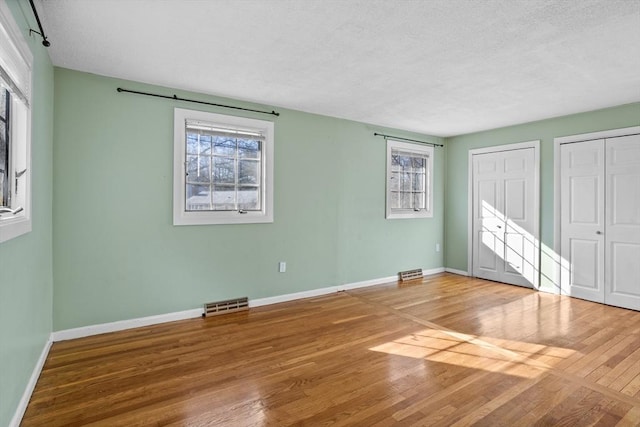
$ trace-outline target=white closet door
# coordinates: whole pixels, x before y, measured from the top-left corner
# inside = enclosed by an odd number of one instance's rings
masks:
[[[606,272],[605,291],[605,303],[622,307],[640,310],[640,134],[622,137],[606,139],[606,189],[605,268]]]
[[[537,242],[534,236],[535,226],[535,152],[533,148],[518,149],[478,154],[472,156],[473,193],[473,276],[528,287],[533,287],[536,271],[535,263]]]
[[[562,262],[561,277],[561,290],[563,294],[598,302],[604,302],[604,234],[605,226],[604,213],[604,139],[584,142],[564,144],[560,147],[561,165],[561,253]]]
[[[501,182],[502,178],[502,153],[488,153],[473,156],[473,218],[474,224],[473,247],[473,276],[501,282],[505,271],[502,260],[504,252],[503,231],[503,195]]]
[[[538,245],[534,236],[535,230],[535,153],[533,148],[508,151],[503,152],[503,174],[502,181],[503,189],[505,232],[504,236],[505,248],[504,264],[505,276],[502,281],[529,287],[533,286],[537,269],[535,263],[537,259],[536,249]]]

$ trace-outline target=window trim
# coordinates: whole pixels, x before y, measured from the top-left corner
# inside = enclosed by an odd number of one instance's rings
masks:
[[[429,218],[433,217],[433,165],[434,147],[430,146],[399,141],[387,138],[386,173],[386,219],[400,219],[423,218]],[[425,176],[426,176],[425,191],[425,203],[427,208],[416,211],[408,209],[391,209],[391,203],[392,151],[400,151],[412,153],[421,156],[425,156],[427,160]]]
[[[192,225],[236,224],[261,223],[270,223],[274,222],[273,207],[274,134],[274,122],[220,114],[194,110],[174,108],[174,130],[173,185],[173,226]],[[255,129],[264,133],[262,167],[261,173],[262,177],[261,197],[263,201],[261,210],[253,211],[202,211],[187,211],[185,206],[186,184],[186,135],[185,128],[187,120],[199,120],[215,124],[224,127],[236,127],[246,129]]]
[[[15,176],[15,168],[19,157],[25,156],[23,160],[26,171],[22,174],[18,183],[25,196],[18,198],[12,193],[10,208],[14,209],[22,207],[21,211],[15,214],[9,213],[0,214],[0,243],[7,241],[32,231],[32,193],[31,172],[32,168],[31,149],[31,136],[32,96],[31,85],[33,62],[33,55],[12,14],[5,2],[0,2],[0,33],[5,33],[9,42],[4,48],[6,56],[4,60],[0,58],[6,71],[11,79],[16,79],[16,81],[8,82],[9,85],[19,85],[11,88],[12,94],[12,110],[11,119],[12,134],[10,168],[9,177]],[[22,112],[17,113],[18,102],[25,107]],[[14,179],[10,177],[10,186],[14,184]],[[16,205],[18,199],[22,200],[20,206]],[[16,94],[13,90],[17,90],[21,93]]]

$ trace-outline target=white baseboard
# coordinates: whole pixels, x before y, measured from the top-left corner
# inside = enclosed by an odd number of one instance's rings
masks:
[[[270,297],[255,299],[249,301],[249,307],[257,307],[296,300],[330,294],[347,290],[376,285],[391,282],[397,280],[397,275],[347,284],[327,287],[287,294]]]
[[[9,424],[9,427],[19,427],[39,377],[47,358],[50,349],[53,342],[51,334],[44,346],[39,358],[38,359],[26,387],[15,411],[14,415]]]
[[[330,287],[320,288],[307,291],[303,291],[294,293],[286,294],[270,297],[261,298],[249,300],[249,307],[257,307],[274,304],[295,300],[314,297],[328,294],[338,292],[341,290],[339,286],[332,286]]]
[[[313,297],[349,290],[383,284],[393,282],[398,280],[398,275],[384,277],[340,285],[287,294],[251,300],[249,302],[249,307],[256,307],[284,302],[300,299]],[[423,270],[423,275],[428,276],[446,271],[443,267],[433,269]]]
[[[373,279],[345,284],[339,287],[338,291],[343,291],[373,286],[382,284],[386,283],[395,282],[399,279],[397,274],[395,275],[381,278]]]
[[[446,271],[447,270],[443,267],[437,267],[439,268],[435,268],[427,270],[423,270],[423,275],[426,276],[442,273]]]
[[[459,275],[465,276],[469,276],[469,274],[467,271],[459,270],[451,268],[445,268],[444,271]]]
[[[188,310],[164,314],[100,324],[58,331],[52,333],[52,339],[55,342],[79,338],[106,333],[129,329],[163,323],[200,317],[203,312],[202,308]]]
[[[58,331],[52,333],[52,341],[56,342],[123,330],[163,323],[200,317],[204,311],[200,308],[177,312],[107,323]],[[249,300],[249,307],[257,307],[306,298],[308,298],[354,289],[382,284],[396,281],[399,277],[396,275],[386,277],[368,280],[346,284],[275,296]],[[442,267],[433,269],[423,270],[423,274],[426,276],[443,272],[445,269]]]

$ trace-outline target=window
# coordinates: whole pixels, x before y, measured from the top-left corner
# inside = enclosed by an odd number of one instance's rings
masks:
[[[261,223],[273,222],[273,175],[274,127],[273,122],[183,109],[174,109],[174,225]]]
[[[403,218],[417,218],[432,217],[432,179],[433,157],[433,147],[390,140],[387,140],[387,181],[386,218],[392,219]]]
[[[11,98],[10,92],[6,89],[0,88],[0,207],[6,207],[10,206],[9,170],[11,162],[10,152],[11,130],[10,122]]]
[[[7,5],[3,1],[0,5],[0,38],[3,42],[0,46],[0,243],[31,231],[30,144],[30,120],[31,116],[30,101],[32,55]]]

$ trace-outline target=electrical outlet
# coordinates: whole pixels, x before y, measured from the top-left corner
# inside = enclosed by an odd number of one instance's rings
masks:
[[[279,262],[279,272],[282,273],[286,272],[286,262]]]
[[[441,246],[440,248],[440,243],[436,243],[435,247],[435,251],[438,252],[440,252]]]

